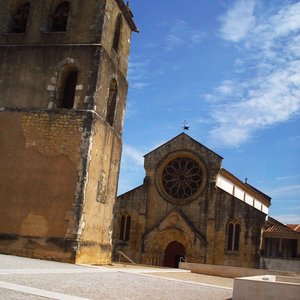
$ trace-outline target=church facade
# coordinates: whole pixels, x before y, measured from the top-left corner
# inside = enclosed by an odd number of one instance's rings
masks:
[[[77,263],[107,263],[111,261],[111,243],[112,221],[121,154],[123,121],[128,85],[126,80],[131,34],[137,31],[130,8],[121,0],[73,0],[69,1],[53,0],[0,0],[0,192],[0,253],[51,259]]]
[[[183,133],[144,156],[144,165],[146,176],[142,185],[118,197],[115,208],[113,241],[114,247],[114,259],[118,260],[121,252],[137,263],[172,267],[176,267],[181,259],[189,262],[248,267],[259,267],[260,259],[260,249],[262,241],[262,233],[266,224],[266,219],[271,198],[248,184],[241,181],[221,166],[222,157],[190,137]]]

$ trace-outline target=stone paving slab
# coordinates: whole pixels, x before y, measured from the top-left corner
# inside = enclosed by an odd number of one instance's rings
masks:
[[[2,299],[7,300],[5,299],[14,300],[43,300],[47,299],[45,297],[41,297],[34,295],[27,294],[25,293],[17,292],[5,289],[0,289],[0,299]]]
[[[169,279],[155,276],[159,269],[155,268],[113,268],[86,266],[79,266],[54,262],[37,260],[10,256],[0,255],[0,298],[3,299],[72,299],[124,299],[168,299],[203,299],[207,300],[214,299],[221,299],[223,300],[232,298],[232,289],[227,287],[211,286],[195,282],[180,280],[176,278]],[[180,272],[184,274],[181,270],[163,268],[159,274],[163,274]]]
[[[234,279],[230,278],[226,278],[206,275],[194,273],[189,272],[182,273],[184,272],[164,272],[150,273],[151,275],[177,280],[188,281],[205,284],[223,287],[233,288]]]
[[[65,263],[58,262],[54,261],[47,261],[39,259],[34,259],[22,257],[15,256],[5,255],[0,254],[0,268],[3,269],[29,269],[27,268],[34,269],[73,269],[79,269],[86,268],[86,266],[84,265],[76,265]]]

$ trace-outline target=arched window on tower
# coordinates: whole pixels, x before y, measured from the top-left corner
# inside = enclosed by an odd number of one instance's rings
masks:
[[[110,82],[109,94],[107,102],[107,111],[106,120],[112,127],[114,124],[115,114],[117,98],[118,90],[117,83],[115,79],[112,79],[111,84]]]
[[[131,221],[131,217],[132,216],[123,214],[121,217],[120,232],[119,240],[124,241],[128,241],[130,237],[130,231]]]
[[[239,224],[237,223],[229,222],[227,226],[227,251],[238,251],[239,249],[240,232],[241,228]]]
[[[57,104],[57,108],[61,108],[72,109],[74,105],[74,101],[76,89],[78,73],[78,71],[76,67],[72,65],[67,65],[66,67],[62,68],[62,69],[59,73],[58,85]]]
[[[115,30],[114,35],[112,48],[116,51],[114,52],[118,52],[121,38],[122,24],[122,16],[123,15],[119,14],[116,20]]]
[[[67,26],[69,15],[70,5],[69,1],[65,1],[63,2],[57,6],[52,15],[52,26],[51,31],[54,32],[65,32],[67,28]]]
[[[23,33],[26,31],[26,27],[29,13],[30,9],[30,4],[31,3],[27,2],[18,7],[16,11],[12,17],[12,24],[11,31],[14,33]]]

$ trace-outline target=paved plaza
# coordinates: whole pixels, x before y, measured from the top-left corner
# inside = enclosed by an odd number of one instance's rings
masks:
[[[214,299],[230,299],[232,296],[232,280],[194,274],[184,270],[162,268],[142,267],[124,267],[123,265],[105,266],[89,266],[77,265],[11,256],[4,255],[0,255],[0,299],[72,299],[76,300],[91,299],[197,299],[203,299],[207,300]]]

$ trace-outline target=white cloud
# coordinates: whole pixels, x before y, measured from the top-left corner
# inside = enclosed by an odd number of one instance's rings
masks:
[[[243,55],[243,59],[237,58],[235,67],[239,68],[241,62],[243,62],[244,80],[233,78],[224,81],[211,93],[204,98],[212,102],[211,114],[216,123],[216,127],[209,133],[213,143],[235,146],[247,141],[257,130],[286,121],[299,114],[300,108],[300,51],[298,53],[300,37],[300,3],[281,8],[276,15],[263,19],[254,26],[251,31],[245,30],[237,38],[231,37],[228,24],[226,34],[223,27],[223,38],[239,43],[244,38],[245,44],[238,43]],[[237,1],[224,18],[233,24],[233,16],[239,18],[237,11],[242,11],[247,6],[245,1]],[[254,6],[254,1],[249,1],[249,6],[253,12]]]
[[[204,95],[200,95],[200,99],[201,98],[203,97],[205,101],[209,102],[213,102],[217,100],[217,96],[213,94],[206,94]]]
[[[234,63],[236,66],[242,67],[244,65],[244,61],[242,59],[238,58],[237,58]]]
[[[268,191],[268,193],[272,198],[276,196],[276,198],[280,198],[278,197],[284,198],[292,195],[299,195],[300,193],[300,184],[296,184],[294,185],[282,186]]]
[[[282,214],[284,215],[279,215],[271,216],[274,218],[284,224],[300,224],[300,215],[298,214]]]
[[[276,15],[271,18],[270,23],[270,30],[272,27],[274,37],[286,36],[289,33],[298,31],[300,27],[300,4],[299,2],[295,4],[287,7],[282,8]]]
[[[290,175],[277,177],[276,180],[280,181],[283,180],[289,180],[293,179],[298,178],[300,177],[299,173],[298,175]]]
[[[134,82],[133,84],[132,82],[131,88],[136,89],[141,89],[139,90],[143,89],[149,85],[148,83],[142,82]]]
[[[249,139],[249,135],[248,131],[242,128],[236,128],[228,126],[225,123],[224,125],[214,129],[210,131],[210,136],[212,145],[213,144],[223,144],[232,146],[236,146],[247,141]]]
[[[134,117],[139,114],[139,112],[136,105],[135,106],[133,102],[128,101],[126,105],[126,109],[125,118],[128,119],[132,119],[130,118]]]
[[[193,44],[198,44],[202,43],[203,40],[206,35],[204,32],[192,32],[191,37],[190,35],[190,40],[192,43]]]
[[[134,89],[138,89],[140,90],[144,88],[150,84],[146,81],[146,80],[148,72],[148,67],[150,63],[151,62],[147,59],[142,58],[138,57],[133,57],[135,58],[132,58],[128,65],[128,79],[130,86],[130,88]]]
[[[204,99],[208,102],[214,103],[221,102],[227,102],[233,97],[238,97],[242,96],[243,91],[246,87],[247,83],[242,84],[244,83],[240,82],[238,86],[235,81],[229,80],[223,80],[225,81],[221,82],[219,86],[214,89],[213,93],[204,95]]]
[[[226,80],[228,81],[223,82],[217,89],[219,93],[226,96],[227,95],[231,95],[233,91],[234,88],[233,83],[234,82],[230,81]]]
[[[138,149],[128,144],[124,144],[123,147],[121,163],[121,172],[119,177],[118,188],[118,194],[121,194],[130,190],[140,185],[143,179],[144,171],[143,165],[144,163],[143,153]]]
[[[223,39],[235,42],[242,40],[255,25],[256,20],[254,15],[255,1],[253,0],[238,0],[227,12],[221,19],[221,24],[220,33]]]
[[[128,64],[128,76],[129,80],[134,80],[141,79],[143,76],[150,62],[149,61],[142,58],[136,57],[134,58],[132,58]]]
[[[289,43],[286,48],[288,49],[288,50],[291,54],[292,55],[296,55],[300,53],[300,36],[296,36],[292,38],[289,42]]]
[[[125,144],[123,145],[122,162],[123,160],[126,165],[129,161],[130,165],[132,163],[135,165],[139,166],[143,166],[144,160],[142,152],[137,149],[134,147],[127,144]]]
[[[175,23],[171,25],[171,27],[170,31],[165,38],[165,49],[166,51],[170,51],[174,49],[174,48],[186,46],[190,47],[201,43],[206,35],[205,32],[191,28],[186,21],[180,19],[175,21]]]

